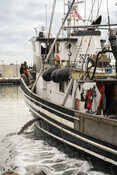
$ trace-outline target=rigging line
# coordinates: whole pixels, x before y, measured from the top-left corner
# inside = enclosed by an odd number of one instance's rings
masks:
[[[92,11],[91,20],[93,20],[93,9]],[[92,6],[94,1],[95,0],[92,0]]]
[[[84,37],[83,35],[82,38],[77,52],[75,57],[74,62],[75,63],[79,53],[80,48],[82,44]],[[88,19],[87,24],[88,26],[88,22],[91,16],[92,11],[94,7],[96,0],[93,2],[93,3],[91,11]],[[84,25],[84,27],[85,27],[85,26]]]
[[[94,6],[96,2],[96,0],[95,0],[92,5],[91,11],[88,19],[87,24],[88,26],[88,23],[92,14]]]
[[[86,0],[85,0],[84,5],[84,19],[86,19],[86,13],[87,13],[86,9],[87,3],[86,5]],[[86,23],[86,21],[84,21],[84,26]]]
[[[87,53],[89,49],[91,42],[91,38],[92,40],[93,32],[96,30],[92,30],[92,33],[90,37],[87,49],[85,54],[87,55]]]
[[[83,35],[82,38],[82,39],[79,46],[78,51],[76,54],[76,56],[74,62],[75,64],[76,60],[76,59],[79,53],[80,48],[82,44],[84,37]],[[89,47],[89,45],[91,41],[90,41],[92,37],[94,30],[92,30],[92,32],[88,45]],[[86,55],[88,51],[88,47],[86,53]]]
[[[97,26],[93,31],[92,29],[92,33],[90,37],[90,38],[87,49],[85,54],[86,56],[90,47],[91,42],[93,34],[96,28],[98,28]],[[100,2],[100,4],[98,10],[97,16],[98,15],[102,2],[102,0]],[[87,66],[88,60],[86,64],[86,70],[87,68],[88,64]],[[93,6],[94,6],[96,1],[94,1]],[[93,8],[92,9],[93,11]],[[91,16],[91,13],[90,14]],[[90,17],[89,16],[89,18],[90,18]]]
[[[88,51],[90,47],[92,37],[93,33],[92,31],[92,36],[91,34],[90,38],[87,49],[85,55],[87,56]],[[88,59],[87,57],[86,62],[85,68],[87,69],[88,65]],[[94,30],[93,29],[93,31],[94,31]]]
[[[84,36],[83,34],[81,41],[77,52],[75,57],[74,62],[75,63],[79,53],[79,51],[81,47],[84,37]]]
[[[99,28],[97,27],[91,31],[93,32],[92,33],[90,37],[87,49],[85,54],[86,56],[90,47],[91,42],[93,34],[96,28]],[[87,70],[87,66],[88,66],[86,62],[86,68]]]
[[[99,5],[97,13],[97,17],[98,17],[100,9],[101,8],[102,0],[101,0]]]
[[[108,31],[105,37],[105,41],[107,38],[108,36],[109,38],[109,31]],[[109,41],[108,42],[109,44]]]
[[[115,99],[114,99],[109,107],[104,115],[104,117],[106,117],[107,118],[110,113],[112,109],[116,103]]]

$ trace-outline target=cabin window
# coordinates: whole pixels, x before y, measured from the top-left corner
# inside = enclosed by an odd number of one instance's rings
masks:
[[[60,82],[59,85],[59,90],[60,92],[64,92],[64,82]]]
[[[41,43],[41,55],[46,53],[46,44],[45,43]]]
[[[55,53],[60,53],[60,43],[56,43],[55,49]]]

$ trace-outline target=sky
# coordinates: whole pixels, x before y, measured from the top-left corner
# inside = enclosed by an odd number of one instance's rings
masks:
[[[47,26],[49,29],[49,24],[52,8],[53,0],[0,0],[0,64],[20,64],[25,61],[30,65],[32,65],[32,48],[31,44],[29,40],[34,36],[36,35],[34,28],[38,27],[37,28],[38,31],[41,30],[41,26]],[[63,13],[63,8],[64,0],[57,0],[56,3],[54,18],[52,28],[52,32],[55,36],[56,35],[58,31],[62,21]],[[108,0],[109,3],[109,11],[110,19],[111,23],[117,23],[117,6],[114,5],[117,1],[117,0]],[[107,0],[103,0],[102,3],[100,10],[100,14],[102,14],[103,18],[102,24],[103,23],[107,23],[107,11],[106,2]],[[83,10],[80,10],[84,7],[82,3],[80,6],[79,4],[79,12],[82,17],[84,14]],[[93,15],[95,19],[95,15],[97,8],[95,3],[95,6],[93,14]],[[93,1],[91,0],[87,0],[87,8],[89,8],[89,1]],[[46,13],[47,15],[47,24],[46,21]],[[87,10],[87,16],[89,15]],[[99,0],[100,3],[101,0]]]

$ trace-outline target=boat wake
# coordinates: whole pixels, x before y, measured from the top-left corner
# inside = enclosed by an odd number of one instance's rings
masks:
[[[72,151],[68,148],[67,147],[65,148],[63,144],[58,143],[53,139],[46,135],[42,133],[41,132],[37,134],[36,132],[37,131],[21,135],[13,134],[8,135],[3,139],[1,139],[0,144],[1,149],[0,150],[0,174],[6,171],[11,170],[12,170],[22,175],[27,175],[32,174],[36,170],[41,169],[48,175],[101,175],[105,175],[107,174],[101,172],[101,171],[95,169],[88,161],[83,158],[85,157],[80,157],[77,153]]]

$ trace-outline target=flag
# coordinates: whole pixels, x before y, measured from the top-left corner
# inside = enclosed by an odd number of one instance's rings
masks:
[[[82,20],[82,18],[79,13],[75,10],[75,14],[77,18],[78,17],[79,20]]]
[[[75,11],[71,9],[69,14],[74,14],[75,16]]]
[[[79,13],[75,10],[73,10],[71,9],[69,14],[73,14],[76,18],[77,16],[79,20],[83,20]]]

